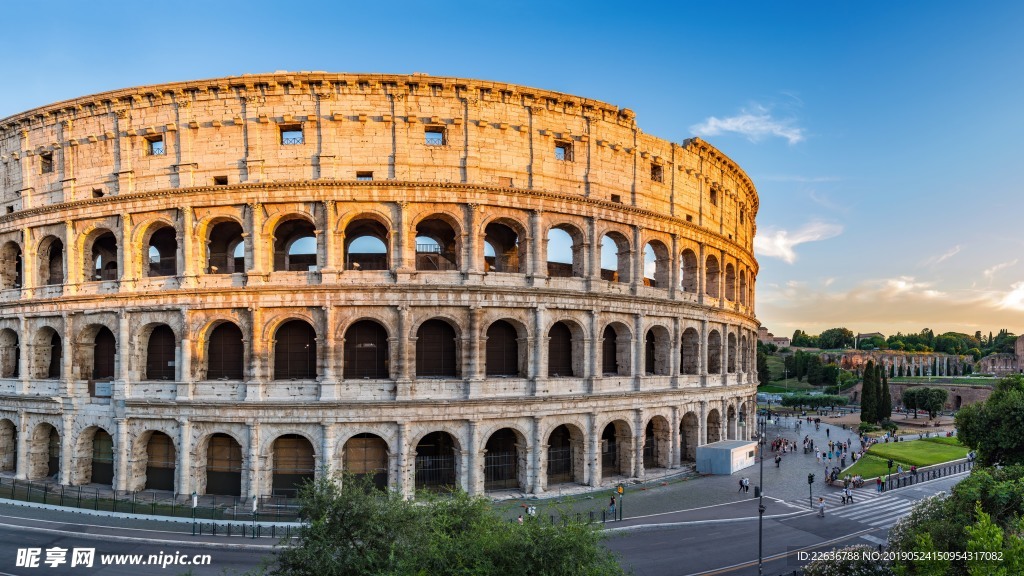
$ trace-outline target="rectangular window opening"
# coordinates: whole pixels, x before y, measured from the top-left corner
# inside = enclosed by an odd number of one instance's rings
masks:
[[[693,220],[693,216],[691,215],[686,215],[686,221],[688,222],[692,222]]]
[[[745,222],[745,213],[741,211],[739,215],[739,218],[740,224],[744,224]]]
[[[155,156],[164,155],[166,151],[165,149],[165,145],[162,134],[155,136],[146,137],[146,153],[150,156]]]
[[[6,212],[7,214],[11,214],[14,213],[14,207],[12,206],[7,206],[6,208]]]
[[[611,197],[611,201],[617,203],[621,203],[621,196],[617,194],[612,194]]]
[[[717,190],[712,189],[710,192],[710,201],[713,206],[717,206],[718,204],[718,194]]]
[[[561,161],[573,161],[572,147],[572,143],[565,141],[556,141],[555,146],[555,159]]]
[[[425,144],[429,146],[443,146],[447,144],[446,137],[446,132],[444,126],[427,126],[425,129]]]
[[[105,195],[103,190],[98,188],[92,190],[92,197],[95,198],[101,198]]]
[[[40,161],[41,173],[51,173],[54,171],[53,160],[53,154],[49,152],[40,155]]]
[[[373,181],[373,171],[356,171],[356,181]]]
[[[289,124],[280,126],[281,145],[299,145],[304,144],[304,138],[301,124]]]
[[[651,164],[651,180],[658,182],[663,182],[664,175],[662,166],[657,164]]]
[[[228,185],[228,176],[214,176],[213,181],[215,186],[224,186]]]

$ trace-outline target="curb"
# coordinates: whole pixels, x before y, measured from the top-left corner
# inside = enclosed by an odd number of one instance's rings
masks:
[[[44,510],[97,517],[180,523],[190,524],[194,521],[190,518],[120,512],[113,512],[64,507],[56,505],[27,502],[0,498],[0,504],[4,504],[26,508]],[[195,522],[201,522],[206,524],[227,525],[235,525],[240,524],[253,525],[252,521],[201,519],[196,518]],[[269,528],[270,526],[298,527],[301,523],[291,522],[270,522],[260,521],[255,525]]]

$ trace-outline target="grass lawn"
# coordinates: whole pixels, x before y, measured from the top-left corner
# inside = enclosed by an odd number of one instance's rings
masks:
[[[888,473],[887,460],[891,458],[894,462],[893,472],[898,464],[902,464],[906,472],[912,464],[921,467],[964,458],[969,450],[959,444],[955,438],[940,437],[904,442],[876,444],[871,447],[866,455],[844,472],[853,475],[859,474],[866,479]]]
[[[942,444],[953,446],[963,446],[957,437],[946,437],[941,436],[937,437],[932,437],[921,439],[926,442],[930,442]]]

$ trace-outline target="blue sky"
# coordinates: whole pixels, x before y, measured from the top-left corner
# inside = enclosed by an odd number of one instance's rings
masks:
[[[746,170],[759,189],[757,315],[776,335],[843,325],[857,331],[998,330],[1024,331],[1024,232],[1021,227],[1020,138],[1024,131],[1024,3],[1008,2],[706,2],[625,3],[529,2],[180,2],[172,3],[50,2],[44,8],[25,2],[5,6],[4,90],[0,90],[0,118],[58,100],[126,86],[276,70],[310,70],[431,74],[499,80],[582,95],[633,109],[642,130],[678,142],[697,133],[720,148]]]

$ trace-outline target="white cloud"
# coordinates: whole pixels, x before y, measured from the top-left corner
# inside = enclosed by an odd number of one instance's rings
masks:
[[[797,257],[794,248],[800,244],[828,239],[837,236],[842,233],[843,229],[842,225],[820,222],[811,222],[792,232],[785,230],[777,230],[769,229],[758,233],[754,240],[755,251],[758,255],[781,259],[790,264],[794,263]]]
[[[998,304],[998,308],[1003,309],[1008,309],[1020,311],[1024,311],[1024,282],[1018,282],[1011,285],[1011,290],[1003,295]]]
[[[928,258],[922,262],[922,265],[929,266],[935,266],[953,257],[961,251],[961,245],[957,245],[938,256],[933,256]]]
[[[720,118],[714,116],[710,117],[703,122],[690,127],[691,131],[700,136],[714,136],[729,132],[735,133],[745,136],[752,142],[756,142],[766,137],[772,136],[784,138],[791,144],[795,144],[804,140],[804,130],[796,126],[794,119],[774,119],[764,106],[755,106],[753,110],[741,110],[739,114],[730,117]]]
[[[984,270],[983,275],[987,278],[991,280],[996,274],[1002,270],[1013,266],[1017,264],[1019,260],[1015,259],[1014,260],[1006,262],[999,263],[991,267]]]

